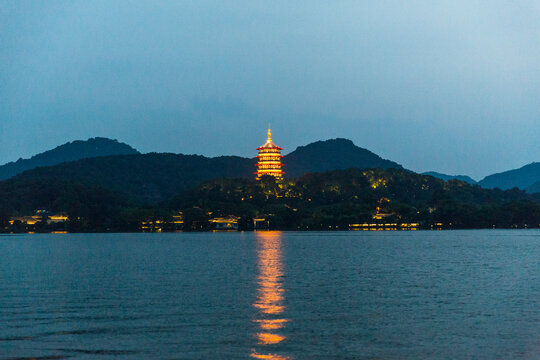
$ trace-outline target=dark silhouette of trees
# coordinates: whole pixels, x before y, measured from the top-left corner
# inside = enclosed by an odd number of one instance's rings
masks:
[[[264,218],[271,228],[284,229],[348,229],[350,224],[377,223],[419,223],[421,228],[429,228],[436,223],[448,228],[538,227],[540,223],[540,197],[515,189],[505,191],[486,189],[457,180],[445,181],[399,169],[350,169],[321,173],[306,174],[296,179],[279,179],[264,176],[260,181],[244,179],[223,179],[204,182],[161,203],[151,204],[126,192],[112,190],[105,187],[62,179],[17,177],[0,183],[0,228],[6,228],[10,216],[31,215],[39,208],[52,212],[66,212],[70,220],[65,226],[68,231],[140,231],[142,221],[159,222],[163,231],[177,230],[177,226],[172,224],[172,215],[182,211],[185,231],[210,230],[209,218],[234,215],[240,218],[238,225],[241,230],[253,229],[253,218]],[[45,223],[35,225],[34,230],[47,231],[55,228]],[[24,231],[24,226],[15,224],[10,228]]]

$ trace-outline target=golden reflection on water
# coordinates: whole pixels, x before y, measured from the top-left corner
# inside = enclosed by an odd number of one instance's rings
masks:
[[[284,275],[284,268],[282,260],[282,232],[273,231],[271,232],[256,232],[257,242],[258,268],[258,295],[253,305],[258,311],[258,319],[254,320],[258,325],[260,331],[255,334],[258,344],[262,346],[268,346],[278,344],[286,340],[287,337],[277,331],[283,328],[289,320],[281,317],[285,310],[284,302],[285,296],[285,290],[283,287],[282,279]],[[257,359],[284,360],[290,360],[290,357],[274,354],[261,354],[253,350],[251,357]]]
[[[271,333],[258,333],[257,336],[258,339],[260,344],[268,345],[269,344],[276,344],[281,342],[287,338],[284,336]]]
[[[284,327],[284,323],[288,321],[289,320],[283,319],[268,319],[266,320],[257,320],[255,321],[259,323],[260,328],[264,330],[275,330]]]
[[[291,359],[289,357],[281,356],[273,354],[260,354],[255,353],[251,354],[252,359],[253,358],[260,359],[279,360],[287,360]]]

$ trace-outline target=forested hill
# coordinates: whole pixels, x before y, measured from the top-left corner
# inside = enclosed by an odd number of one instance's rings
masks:
[[[141,222],[150,219],[164,221],[181,211],[184,215],[185,230],[193,229],[190,224],[209,224],[210,217],[234,215],[240,217],[243,223],[249,225],[252,217],[268,218],[273,229],[347,229],[351,223],[417,223],[424,228],[441,223],[450,228],[472,228],[524,226],[538,227],[540,223],[540,204],[537,197],[516,189],[507,191],[485,189],[455,180],[445,182],[430,176],[425,176],[398,169],[382,169],[366,170],[354,169],[308,174],[296,178],[277,180],[270,177],[256,182],[247,171],[244,179],[230,179],[210,180],[181,192],[170,200],[152,204],[142,202],[129,196],[131,189],[140,189],[143,184],[133,176],[142,173],[133,169],[129,158],[143,158],[150,167],[155,163],[155,156],[168,158],[172,164],[178,163],[178,155],[150,154],[142,155],[111,157],[109,163],[116,178],[129,179],[107,184],[108,188],[94,185],[100,176],[99,168],[88,168],[89,172],[95,171],[95,180],[88,184],[69,181],[69,172],[64,176],[64,180],[52,180],[41,172],[45,178],[20,176],[0,183],[0,225],[6,226],[9,216],[31,214],[36,209],[46,209],[52,212],[65,212],[76,222],[65,225],[69,231],[138,231]],[[226,158],[206,159],[208,166],[222,165],[223,171],[238,172],[233,167],[237,159]],[[160,186],[171,194],[175,188],[186,188],[188,184],[178,185],[169,173],[167,179],[172,183],[165,187],[163,174],[157,174],[157,179],[147,178],[147,181],[163,181]],[[188,170],[191,162],[198,164],[201,159],[187,157],[182,160],[184,167],[176,169],[177,173]],[[210,174],[201,172],[189,172],[198,176],[189,180],[193,184]],[[95,158],[82,161],[85,167]],[[251,168],[251,160],[247,159],[246,170]],[[123,191],[109,190],[124,185]],[[149,173],[160,170],[149,167]],[[153,191],[149,186],[145,191]]]
[[[256,158],[252,159],[234,156],[226,156],[211,158],[198,155],[187,155],[164,153],[143,154],[89,158],[48,167],[42,167],[27,171],[10,180],[15,184],[32,183],[69,183],[87,186],[99,187],[108,190],[122,193],[131,199],[153,203],[169,199],[174,195],[193,187],[207,180],[223,178],[243,178],[254,179]],[[351,141],[343,139],[332,139],[334,140],[321,141],[301,147],[284,157],[285,168],[288,178],[306,173],[349,168],[402,168],[398,164],[381,158],[372,152],[355,146]]]
[[[39,167],[51,166],[66,162],[74,161],[85,158],[91,158],[103,156],[117,155],[138,154],[138,151],[126,144],[110,139],[97,137],[89,139],[85,141],[80,140],[67,143],[45,152],[36,155],[28,159],[19,159],[18,161],[8,163],[0,167],[0,180],[7,179],[25,171]]]
[[[308,174],[295,179],[279,181],[269,178],[257,182],[246,180],[217,180],[209,182],[176,197],[169,204],[170,209],[182,209],[188,217],[198,216],[195,220],[200,222],[208,212],[215,216],[233,214],[246,218],[259,217],[271,214],[276,228],[303,229],[348,229],[348,224],[381,222],[388,223],[417,223],[429,228],[430,224],[443,224],[447,227],[464,228],[509,227],[514,225],[538,227],[540,223],[540,204],[537,198],[519,190],[489,190],[457,180],[443,181],[430,176],[420,175],[400,169],[350,170]]]
[[[230,156],[211,158],[198,155],[184,155],[165,153],[151,153],[145,154],[114,156],[84,159],[49,167],[37,168],[26,172],[6,181],[0,182],[0,189],[51,184],[74,184],[89,187],[96,187],[122,194],[127,198],[140,202],[155,203],[168,199],[174,195],[184,191],[210,179],[239,177],[252,178],[255,167],[253,159]]]
[[[535,183],[534,184],[527,188],[527,192],[532,193],[540,193],[540,181],[539,181]]]
[[[347,169],[353,168],[368,169],[378,168],[383,169],[393,168],[402,169],[402,166],[392,161],[384,159],[369,150],[356,146],[351,140],[339,138],[322,141],[318,141],[298,148],[284,157],[283,161],[285,165],[284,169],[286,177],[297,177],[307,173]]]

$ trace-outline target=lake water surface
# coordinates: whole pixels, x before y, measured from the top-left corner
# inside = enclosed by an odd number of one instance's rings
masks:
[[[14,235],[0,237],[0,359],[423,359],[540,359],[540,230],[486,231],[365,232],[282,232],[226,233]]]

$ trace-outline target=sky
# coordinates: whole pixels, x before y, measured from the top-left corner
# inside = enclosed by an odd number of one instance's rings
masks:
[[[354,143],[417,172],[432,170],[450,174],[466,174],[478,179],[492,173],[515,168],[540,159],[540,4],[539,0],[501,1],[414,1],[204,1],[48,1],[0,0],[0,163],[26,158],[69,141],[99,136],[109,137],[128,143],[142,152],[168,152],[192,154],[256,156],[255,148],[265,142],[267,126],[271,124],[274,141],[288,152],[314,141],[340,137],[351,139]]]

